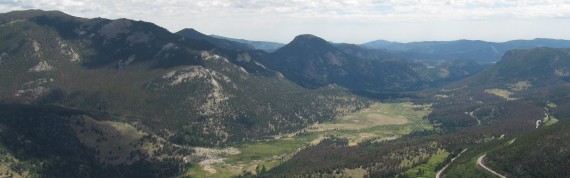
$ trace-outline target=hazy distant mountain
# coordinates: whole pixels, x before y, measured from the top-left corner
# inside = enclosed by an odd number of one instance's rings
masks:
[[[358,58],[376,60],[393,60],[406,61],[407,65],[411,66],[418,75],[429,82],[431,86],[437,86],[455,80],[460,79],[477,72],[484,68],[484,66],[479,64],[472,60],[458,60],[436,61],[432,61],[406,60],[405,56],[401,56],[383,49],[373,49],[354,44],[341,43],[333,45],[345,53]],[[380,41],[380,43],[384,42],[392,44],[397,44],[393,42]]]
[[[399,57],[392,54],[386,50],[382,49],[373,49],[365,48],[361,46],[354,44],[341,43],[339,44],[334,44],[336,47],[345,53],[355,57],[366,59],[384,60],[401,59]]]
[[[430,86],[433,87],[447,84],[453,81],[461,79],[476,73],[480,71],[486,67],[486,66],[479,64],[474,61],[468,60],[453,60],[449,61],[434,62],[424,61],[418,61],[410,63],[412,67],[418,75],[430,81]]]
[[[369,42],[360,45],[367,48],[376,49],[380,49],[385,48],[392,45],[396,44],[400,44],[398,42],[394,42],[383,40],[377,40]]]
[[[214,45],[219,48],[229,49],[236,50],[251,50],[255,48],[251,45],[247,44],[228,40],[209,36],[201,33],[191,28],[186,28],[175,33],[186,38],[192,39],[195,40],[201,40],[206,41]]]
[[[272,52],[285,45],[285,44],[275,42],[259,41],[254,41],[242,39],[238,39],[225,37],[216,35],[209,35],[216,38],[228,40],[241,43],[247,44],[252,46],[256,49],[264,50],[264,51],[268,52]]]
[[[303,86],[312,88],[325,86],[331,84],[335,84],[356,90],[368,89],[373,90],[403,90],[415,88],[423,82],[421,78],[413,71],[411,67],[404,62],[398,61],[388,61],[365,59],[355,57],[347,54],[323,39],[312,35],[301,35],[296,37],[293,41],[276,51],[269,54],[263,61],[268,67],[281,72],[288,78]]]
[[[525,83],[529,89],[550,86],[554,86],[562,84],[570,84],[570,53],[570,49],[542,48],[535,48],[531,49],[518,49],[507,51],[502,59],[494,65],[484,70],[472,77],[468,78],[458,84],[465,84],[473,86],[483,85],[486,86],[494,86],[507,89],[514,84],[521,82]]]
[[[482,63],[490,63],[499,61],[505,52],[512,49],[544,47],[561,48],[566,48],[570,47],[570,41],[566,40],[544,39],[527,40],[516,40],[499,43],[474,40],[441,41],[412,42],[408,43],[389,42],[380,40],[362,44],[364,47],[376,49],[384,49],[404,58],[415,60],[473,60]]]
[[[421,89],[430,86],[441,85],[464,77],[479,71],[482,67],[477,64],[466,61],[456,62],[430,63],[404,60],[399,56],[392,54],[380,49],[369,49],[351,44],[333,44],[313,35],[298,35],[293,41],[276,51],[260,58],[268,68],[281,72],[289,79],[302,86],[316,88],[332,84],[336,84],[352,90],[386,91],[413,90]]]

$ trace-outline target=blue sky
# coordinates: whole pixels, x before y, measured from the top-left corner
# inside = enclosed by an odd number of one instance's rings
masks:
[[[515,39],[551,38],[570,39],[570,0],[400,0],[232,0],[118,0],[0,0],[0,12],[28,9],[59,10],[72,15],[81,17],[126,18],[152,22],[174,32],[184,28],[194,28],[204,33],[245,39],[274,41],[286,43],[299,34],[313,34],[334,42],[362,43],[379,39],[402,42],[436,40],[473,39],[491,41],[503,41]]]

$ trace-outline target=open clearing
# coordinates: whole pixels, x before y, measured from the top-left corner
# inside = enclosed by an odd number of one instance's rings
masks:
[[[519,99],[517,98],[512,98],[510,97],[513,93],[507,90],[502,89],[498,89],[494,88],[496,89],[488,89],[484,91],[487,93],[492,94],[503,98],[507,100],[507,101]]]
[[[368,108],[352,114],[343,117],[331,122],[315,124],[296,134],[289,134],[277,136],[274,140],[260,141],[234,146],[239,150],[240,154],[226,155],[219,155],[221,162],[216,162],[207,166],[195,166],[188,170],[187,175],[195,177],[230,177],[241,174],[245,171],[255,174],[256,166],[265,166],[268,170],[287,160],[304,147],[318,144],[329,136],[333,136],[341,138],[345,138],[349,140],[349,145],[355,145],[363,141],[368,140],[379,141],[396,139],[413,131],[428,130],[434,128],[424,116],[428,115],[431,111],[431,105],[417,105],[408,102],[406,103],[377,103]]]
[[[411,103],[407,104],[399,103],[401,104],[375,104],[370,107],[359,112],[354,114],[343,117],[331,123],[326,123],[316,124],[308,128],[312,131],[344,130],[357,130],[369,128],[377,126],[388,125],[397,125],[404,124],[408,122],[408,118],[404,114],[407,112],[412,112]],[[411,113],[410,116],[414,117],[422,113]]]
[[[195,166],[187,171],[187,175],[194,177],[232,177],[241,174],[245,171],[255,173],[256,167],[258,166],[265,166],[267,170],[272,168],[287,160],[302,148],[308,146],[310,142],[319,138],[318,133],[303,133],[291,137],[285,136],[278,139],[263,141],[258,141],[253,143],[249,143],[236,146],[239,151],[239,154],[224,154],[214,155],[221,160],[205,166]],[[223,149],[214,149],[217,150],[225,150]]]
[[[309,132],[325,133],[323,135],[333,135],[342,138],[347,138],[349,141],[349,145],[355,145],[366,140],[375,140],[377,141],[390,140],[398,138],[402,135],[408,134],[414,131],[421,130],[432,129],[432,128],[428,121],[423,117],[431,112],[431,105],[415,105],[412,103],[379,103],[373,105],[370,107],[359,112],[341,118],[331,123],[321,123],[312,125],[306,129]]]
[[[423,164],[420,165],[410,169],[402,173],[402,175],[405,175],[409,177],[422,177],[429,178],[436,177],[436,167],[440,164],[444,162],[449,155],[450,153],[446,151],[442,150],[441,149],[438,153],[430,158],[427,163]]]

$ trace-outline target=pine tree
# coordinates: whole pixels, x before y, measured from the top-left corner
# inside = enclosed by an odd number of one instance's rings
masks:
[[[267,171],[265,166],[263,165],[259,174],[261,175],[266,173]]]

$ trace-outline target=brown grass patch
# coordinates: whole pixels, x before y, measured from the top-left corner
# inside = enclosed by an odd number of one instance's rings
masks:
[[[401,116],[393,117],[380,114],[368,114],[366,117],[370,120],[368,121],[373,121],[373,124],[376,125],[395,125],[404,124],[408,122],[409,121],[405,118]]]
[[[124,163],[129,164],[142,159],[148,156],[153,156],[153,149],[154,145],[147,139],[145,137],[149,138],[148,134],[137,129],[133,126],[126,123],[106,121],[98,121],[87,116],[83,116],[75,121],[71,121],[70,124],[71,128],[76,132],[77,136],[81,143],[97,151],[97,156],[101,162],[108,164],[115,165]]]
[[[512,98],[510,97],[513,93],[507,90],[502,89],[498,89],[494,88],[496,89],[486,89],[485,92],[491,94],[498,96],[510,101],[511,100],[515,100],[519,98]]]

